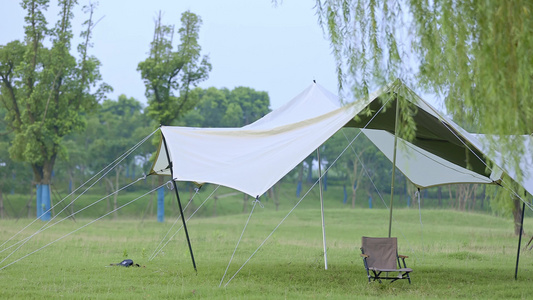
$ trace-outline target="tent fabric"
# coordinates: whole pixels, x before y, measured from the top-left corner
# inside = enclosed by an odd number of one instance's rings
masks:
[[[445,184],[468,183],[491,184],[494,180],[452,163],[448,161],[400,138],[398,138],[396,166],[413,184],[422,189]],[[394,135],[384,130],[366,129],[361,130],[369,140],[391,161],[393,161],[394,143]]]
[[[179,181],[205,182],[223,185],[243,192],[255,197],[261,196],[265,192],[324,142],[353,118],[357,111],[365,107],[364,104],[343,106],[338,103],[335,106],[336,97],[318,85],[313,84],[296,97],[290,104],[268,114],[262,119],[242,128],[197,128],[162,126],[161,131],[167,146],[172,165],[173,179]],[[169,175],[170,171],[163,144],[160,148],[151,173]]]
[[[404,90],[396,99],[400,98],[401,101],[407,101],[416,106],[416,113],[411,116],[416,124],[416,136],[409,142],[414,145],[446,160],[454,164],[471,170],[483,176],[488,176],[484,160],[478,158],[483,158],[483,154],[480,150],[473,146],[469,140],[475,138],[469,135],[456,124],[444,116],[440,114],[430,105],[401,83],[398,83],[393,87],[395,91]],[[390,108],[376,115],[371,115],[359,114],[354,122],[349,125],[359,128],[363,128],[384,130],[394,134],[395,117],[396,104],[397,100],[391,102]],[[367,105],[371,111],[377,111],[382,105],[381,95]],[[464,138],[463,133],[468,135],[468,138]],[[368,124],[369,119],[373,120]],[[409,97],[404,97],[407,93]]]
[[[315,83],[286,104],[255,122],[241,128],[203,128],[162,126],[161,131],[164,141],[159,148],[151,173],[161,175],[173,175],[173,180],[220,184],[257,197],[265,192],[342,127],[367,128],[363,132],[392,160],[392,146],[395,118],[395,107],[398,98],[408,100],[417,107],[414,117],[417,129],[414,141],[407,142],[400,139],[397,156],[399,169],[412,182],[420,188],[453,183],[493,183],[500,179],[498,172],[491,172],[487,169],[482,144],[479,140],[442,115],[398,81],[384,87],[367,97],[345,105],[333,94]],[[375,114],[392,95],[393,99],[386,110]],[[396,93],[400,89],[407,90],[410,97],[404,97],[405,93]],[[533,191],[533,183],[529,182],[529,192]]]

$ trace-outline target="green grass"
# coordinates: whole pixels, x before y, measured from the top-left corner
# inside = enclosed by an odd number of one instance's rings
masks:
[[[409,255],[408,266],[414,269],[411,286],[405,281],[390,284],[368,283],[359,252],[361,236],[386,236],[388,232],[388,211],[383,209],[352,209],[331,208],[326,210],[328,257],[328,270],[324,270],[320,210],[307,205],[295,210],[248,263],[225,288],[218,286],[248,216],[244,214],[207,218],[192,218],[188,224],[189,231],[199,273],[194,272],[183,231],[152,261],[147,260],[174,221],[169,218],[162,224],[149,219],[141,222],[139,218],[99,221],[0,271],[0,299],[13,298],[166,299],[220,298],[225,299],[326,299],[403,298],[407,299],[452,298],[485,299],[530,298],[533,273],[533,253],[522,250],[518,281],[513,280],[518,238],[512,235],[512,221],[484,214],[472,214],[441,210],[422,210],[422,226],[416,209],[398,209],[394,211],[393,236],[398,236],[400,254]],[[286,214],[289,208],[276,212],[271,209],[272,203],[266,203],[266,208],[256,208],[226,276],[226,282],[267,237]],[[0,267],[88,223],[90,219],[78,219],[74,222],[69,219],[37,235],[3,263]],[[29,220],[0,220],[0,241],[4,241],[28,224]],[[119,262],[127,256],[144,267],[138,268],[106,267],[109,263]],[[39,221],[31,226],[21,235],[27,236],[44,224]],[[533,226],[532,220],[527,218],[525,224],[526,231]],[[1,261],[10,251],[0,253]]]

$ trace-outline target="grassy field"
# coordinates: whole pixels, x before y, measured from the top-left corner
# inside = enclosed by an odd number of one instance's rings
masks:
[[[218,287],[248,216],[243,214],[210,218],[192,218],[188,224],[198,272],[194,272],[183,231],[179,232],[155,259],[149,261],[150,257],[174,221],[169,218],[162,224],[151,220],[129,219],[112,220],[104,219],[88,226],[13,264],[0,270],[0,299],[21,298],[161,299],[221,298],[226,299],[292,299],[401,298],[416,299],[439,298],[475,298],[484,299],[531,298],[533,294],[533,252],[522,250],[518,281],[513,280],[518,238],[512,236],[512,220],[487,215],[441,210],[422,210],[421,218],[417,209],[397,209],[394,214],[393,235],[398,237],[400,254],[409,255],[408,266],[414,269],[411,285],[404,281],[392,283],[368,283],[359,252],[361,236],[386,236],[388,232],[388,211],[384,209],[327,209],[326,216],[329,269],[324,271],[320,209],[297,208],[274,233],[226,287]],[[225,278],[226,283],[266,238],[285,216],[288,210],[277,211],[257,206]],[[75,222],[68,219],[39,234],[0,264],[0,268],[88,223],[91,219],[78,218]],[[0,245],[30,222],[26,219],[0,221]],[[141,268],[107,267],[111,263],[116,263],[127,257],[142,265]],[[44,224],[40,221],[32,225],[17,238],[0,249],[34,232]],[[525,229],[529,232],[533,226],[532,219],[526,218]],[[0,260],[4,259],[11,251],[0,252]]]

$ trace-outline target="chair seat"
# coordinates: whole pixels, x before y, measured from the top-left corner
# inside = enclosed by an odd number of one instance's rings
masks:
[[[371,267],[367,268],[370,270],[384,272],[411,272],[414,271],[410,268],[392,269],[386,269]]]

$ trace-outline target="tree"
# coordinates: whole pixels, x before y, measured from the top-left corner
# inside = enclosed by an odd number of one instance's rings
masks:
[[[231,109],[233,103],[237,104],[240,108],[242,112],[242,117],[241,126],[247,125],[254,122],[270,112],[269,108],[270,104],[268,93],[263,91],[255,91],[254,89],[247,87],[235,87],[231,92],[229,96],[229,102],[228,109]]]
[[[162,25],[161,11],[155,24],[154,36],[150,46],[149,57],[138,64],[137,70],[141,72],[141,76],[146,87],[146,96],[148,100],[147,114],[161,125],[170,125],[181,116],[195,105],[195,99],[191,95],[190,90],[208,77],[211,67],[207,56],[200,57],[201,47],[198,42],[201,18],[189,10],[182,14],[181,20],[182,26],[178,31],[180,42],[175,52],[173,48],[174,26]]]
[[[89,17],[85,23],[86,29],[81,35],[83,43],[78,46],[79,59],[77,59],[70,54],[72,37],[71,22],[73,15],[73,8],[77,4],[75,0],[59,0],[58,4],[60,9],[59,19],[53,28],[48,28],[43,12],[48,8],[48,0],[23,0],[20,5],[27,11],[24,42],[14,41],[0,47],[0,70],[1,90],[0,101],[7,111],[6,120],[8,127],[15,135],[9,150],[12,158],[30,163],[33,169],[34,181],[38,187],[37,201],[38,205],[38,216],[45,212],[50,206],[49,186],[55,161],[59,153],[66,150],[61,143],[64,136],[82,129],[85,123],[85,113],[93,110],[98,101],[109,88],[106,84],[97,85],[101,78],[98,70],[100,64],[98,60],[88,54],[92,32],[94,25],[92,18],[95,6],[92,4],[84,8]],[[50,46],[46,47],[44,41],[50,38]],[[51,216],[47,212],[42,218],[46,219]],[[41,195],[44,201],[41,206]]]
[[[202,127],[218,127],[223,126],[222,120],[228,107],[228,100],[230,92],[227,88],[218,89],[214,87],[211,87],[207,89],[196,88],[194,92],[195,96],[198,100],[194,110],[190,110],[187,114],[190,112],[198,112],[202,119],[197,126]],[[190,115],[186,118],[190,120]],[[187,126],[192,126],[192,124],[187,124]]]
[[[494,147],[511,159],[506,162],[519,172],[519,157],[523,148],[519,139],[502,139],[504,135],[529,134],[533,132],[533,72],[533,56],[529,55],[533,44],[533,17],[533,2],[525,0],[509,1],[424,1],[316,0],[319,20],[328,34],[336,60],[340,89],[348,85],[356,96],[368,95],[369,88],[400,77],[412,86],[434,92],[445,100],[448,111],[461,123],[480,132],[493,134],[498,137],[491,141]],[[519,216],[520,206],[515,204],[512,215]]]
[[[154,36],[150,46],[149,57],[137,65],[146,88],[145,94],[148,100],[147,115],[161,125],[170,125],[188,111],[193,108],[196,103],[197,99],[191,91],[191,87],[195,87],[202,81],[208,79],[208,73],[212,70],[207,56],[200,57],[201,47],[198,42],[200,26],[202,22],[200,17],[189,11],[182,13],[181,21],[182,26],[178,31],[180,42],[176,51],[173,51],[174,26],[163,25],[160,11],[155,24]],[[164,195],[162,187],[158,193],[158,215],[163,216]],[[163,184],[163,178],[159,176],[159,183]],[[163,217],[158,220],[163,222]]]
[[[94,135],[90,136],[91,140],[88,147],[89,151],[90,164],[93,170],[100,170],[125,153],[123,152],[149,134],[151,125],[150,121],[146,116],[142,114],[142,106],[140,102],[133,98],[129,98],[123,94],[119,96],[117,101],[106,99],[102,104],[98,112],[98,127]],[[130,155],[114,168],[114,176],[105,177],[105,180],[111,192],[115,192],[113,199],[113,209],[117,209],[118,205],[117,200],[121,177],[129,170],[135,168],[135,161],[140,158],[145,158],[150,152],[146,144],[137,150],[134,155]],[[115,211],[114,218],[118,215]]]

